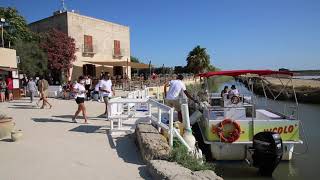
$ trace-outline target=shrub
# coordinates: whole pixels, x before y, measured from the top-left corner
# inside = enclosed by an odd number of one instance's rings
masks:
[[[189,169],[193,171],[206,170],[214,170],[214,168],[213,164],[207,163],[204,158],[202,159],[198,159],[193,156],[189,153],[187,149],[179,140],[175,138],[174,141],[173,148],[170,155],[169,160],[169,161],[174,162],[176,162],[184,167]]]

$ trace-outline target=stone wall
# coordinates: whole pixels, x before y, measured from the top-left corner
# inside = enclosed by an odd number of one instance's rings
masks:
[[[147,168],[149,172],[153,179],[158,180],[178,180],[182,179],[187,180],[222,180],[222,178],[216,175],[213,171],[209,170],[199,171],[192,171],[180,165],[175,162],[170,162],[166,161],[170,156],[170,147],[165,137],[160,134],[157,129],[150,124],[144,123],[142,124],[138,124],[136,128],[135,135],[136,133],[136,138],[141,155],[143,159],[147,164]]]
[[[32,31],[40,33],[41,32],[46,32],[53,28],[55,28],[67,34],[71,37],[75,39],[76,50],[76,60],[74,63],[74,70],[72,75],[72,79],[76,79],[80,75],[82,75],[82,70],[78,69],[82,68],[84,64],[88,64],[88,60],[90,62],[121,61],[127,61],[127,58],[130,62],[130,31],[129,27],[86,16],[71,12],[62,12],[64,13],[57,14],[29,24],[29,27]],[[89,54],[83,53],[84,39],[84,35],[92,36],[93,52]],[[113,57],[114,47],[114,40],[120,41],[120,48],[122,52],[122,57]],[[96,76],[99,77],[102,68],[98,68],[99,70],[96,69]],[[113,67],[105,67],[111,74],[114,72],[109,69]],[[122,67],[123,74],[127,72],[126,67]],[[132,74],[130,66],[128,69],[128,75]],[[98,65],[95,67],[99,67]]]
[[[68,12],[67,20],[68,24],[68,35],[75,39],[75,43],[78,50],[76,53],[77,59],[74,63],[75,66],[79,66],[81,67],[89,61],[93,62],[95,61],[99,62],[112,61],[127,61],[128,58],[130,62],[130,32],[129,27],[105,21],[94,18],[81,15],[76,13]],[[83,52],[84,39],[84,35],[92,36],[92,41],[94,54],[90,55],[85,55]],[[124,56],[116,58],[113,56],[114,46],[114,40],[120,40],[120,50],[121,48]],[[123,67],[123,73],[126,73],[126,67]],[[101,72],[96,71],[97,77]],[[129,74],[131,74],[131,68],[129,68]]]

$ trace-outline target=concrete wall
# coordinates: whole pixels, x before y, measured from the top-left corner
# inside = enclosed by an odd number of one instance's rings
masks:
[[[98,61],[102,62],[107,61],[126,61],[128,57],[130,62],[130,32],[129,27],[89,17],[77,14],[77,13],[68,12],[68,21],[68,35],[75,39],[76,47],[78,49],[76,53],[77,60],[76,60],[73,65],[82,67],[84,63],[85,64],[89,64],[85,61]],[[88,55],[83,53],[84,35],[92,36],[94,54]],[[124,56],[120,58],[113,57],[114,40],[120,40],[120,48],[124,50]],[[96,68],[96,75],[99,76],[101,71],[107,71],[113,73],[110,68],[106,67],[104,68]],[[74,72],[72,77],[80,75],[78,71],[78,73]],[[126,68],[123,68],[124,73],[126,72]],[[129,67],[129,73],[132,71]]]
[[[13,68],[17,68],[16,51],[17,50],[5,48],[0,48],[0,67],[6,67]]]
[[[28,25],[30,29],[34,32],[40,33],[43,32],[47,32],[52,29],[54,28],[67,34],[68,33],[67,18],[67,12],[66,12],[64,13],[63,13],[48,17],[49,18],[42,19],[38,21],[32,23]]]

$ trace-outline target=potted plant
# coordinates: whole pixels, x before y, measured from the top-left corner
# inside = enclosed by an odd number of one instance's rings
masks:
[[[5,116],[7,115],[0,114],[0,140],[6,138],[6,137],[11,135],[12,130],[14,129],[14,125],[15,125],[12,118],[10,117]]]

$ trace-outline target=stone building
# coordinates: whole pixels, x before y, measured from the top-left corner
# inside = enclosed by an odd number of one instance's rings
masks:
[[[69,36],[75,39],[76,50],[76,60],[73,67],[70,71],[70,74],[73,80],[81,74],[99,77],[101,72],[108,72],[114,75],[122,75],[127,72],[130,77],[131,72],[131,68],[126,66],[103,66],[90,63],[91,62],[119,62],[130,61],[130,31],[128,26],[121,25],[90,17],[71,12],[55,12],[54,15],[29,24],[30,29],[35,32],[46,32],[53,28],[61,31],[65,33]]]
[[[13,79],[13,89],[14,87],[13,94],[15,99],[20,98],[20,92],[19,87],[20,89],[19,80],[17,64],[17,61],[16,50],[7,48],[4,48],[0,47],[0,79],[4,79],[7,77],[9,77]]]

